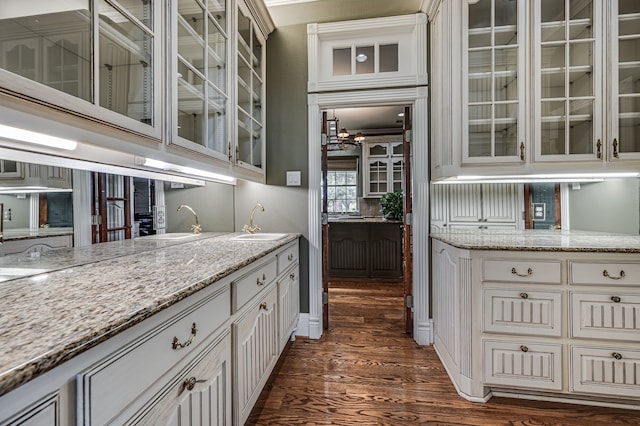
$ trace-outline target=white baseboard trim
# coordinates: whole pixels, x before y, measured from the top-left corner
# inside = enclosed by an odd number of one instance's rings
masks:
[[[429,319],[428,321],[424,322],[417,322],[414,327],[414,339],[418,345],[431,345],[433,342],[433,320]]]
[[[540,394],[522,393],[522,390],[515,390],[511,391],[507,390],[495,390],[491,389],[491,394],[496,397],[517,398],[517,399],[564,403],[573,404],[604,407],[625,409],[629,410],[640,410],[640,406],[633,401],[626,402],[608,401],[589,399],[581,399],[581,396],[572,397],[570,396],[566,397],[547,394]]]
[[[305,337],[309,337],[309,314],[307,313],[300,313],[297,327],[294,333],[296,337],[297,336]]]

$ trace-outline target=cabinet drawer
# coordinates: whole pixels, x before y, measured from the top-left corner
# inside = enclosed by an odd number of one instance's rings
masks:
[[[609,396],[629,397],[640,398],[640,351],[612,345],[608,347],[583,347],[575,346],[571,348],[571,391],[598,394],[603,394]]]
[[[284,272],[288,267],[292,265],[298,261],[299,253],[298,245],[297,243],[288,247],[277,255],[277,273],[278,275]]]
[[[572,337],[598,338],[624,340],[640,342],[640,295],[630,295],[613,292],[609,293],[583,293],[571,292],[570,301]]]
[[[225,333],[207,346],[183,369],[176,376],[172,377],[163,394],[159,396],[141,418],[132,419],[134,424],[141,426],[195,424],[192,420],[206,418],[205,425],[231,425],[231,338],[228,328]]]
[[[523,341],[514,342],[500,341],[488,341],[483,341],[484,377],[484,384],[536,389],[555,390],[562,390],[562,344],[540,344]]]
[[[274,257],[265,264],[240,278],[232,282],[233,313],[240,309],[276,278],[276,260]]]
[[[107,424],[124,410],[135,412],[147,402],[141,396],[162,376],[179,361],[186,356],[212,333],[228,320],[230,313],[230,299],[228,286],[224,286],[214,293],[136,340],[90,369],[79,375],[79,396],[84,413],[83,424]],[[197,329],[194,335],[193,325]]]
[[[570,284],[600,284],[626,286],[640,286],[640,264],[636,263],[609,263],[607,262],[595,263],[569,262],[570,276]]]
[[[538,260],[534,261],[518,260],[485,260],[483,263],[483,280],[488,281],[525,282],[531,282],[557,284],[561,283],[561,261],[542,261]]]
[[[492,332],[552,336],[560,336],[562,327],[561,306],[562,297],[560,292],[548,292],[521,290],[511,290],[488,288],[483,291],[484,319],[484,331]]]

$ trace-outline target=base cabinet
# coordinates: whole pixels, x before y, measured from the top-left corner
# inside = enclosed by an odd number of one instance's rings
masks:
[[[297,323],[299,316],[299,244],[296,240],[284,246],[168,308],[127,329],[27,383],[0,397],[0,426],[53,426],[73,424],[90,425],[112,424],[129,425],[223,426],[244,424]]]
[[[30,239],[14,240],[7,240],[0,245],[0,256],[10,255],[8,254],[35,253],[44,252],[55,249],[62,248],[69,248],[73,246],[73,235],[65,235],[61,236],[56,236]]]
[[[236,405],[235,412],[236,424],[242,425],[246,420],[280,354],[278,334],[277,295],[276,285],[272,285],[267,294],[249,307],[240,318],[234,322],[232,327],[235,342],[234,349],[234,357],[235,365],[234,370],[235,384],[234,401]]]
[[[640,406],[640,337],[637,318],[640,311],[640,276],[638,255],[630,253],[543,252],[465,250],[435,240],[432,247],[434,309],[434,347],[461,396],[472,401],[486,401],[494,394],[523,398],[574,399],[586,404]]]

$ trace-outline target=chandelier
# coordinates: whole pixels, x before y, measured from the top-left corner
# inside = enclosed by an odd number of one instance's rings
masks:
[[[339,120],[334,116],[333,118],[327,119],[327,150],[344,150],[342,151],[352,150],[358,148],[366,137],[361,132],[357,132],[355,136],[351,139],[349,133],[345,127],[339,128]]]

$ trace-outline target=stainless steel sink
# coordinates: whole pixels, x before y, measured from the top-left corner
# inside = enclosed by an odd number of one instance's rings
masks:
[[[230,240],[235,241],[275,241],[287,237],[288,234],[284,233],[257,233],[253,234],[244,234],[237,236],[231,238]]]

